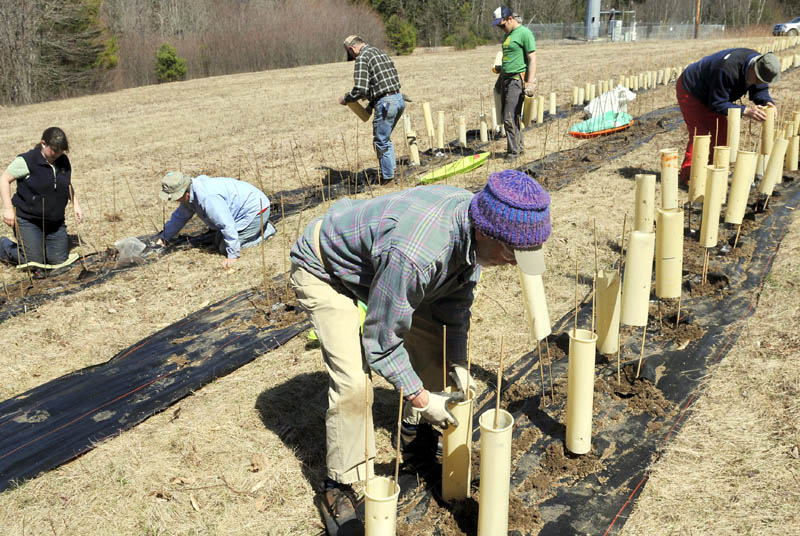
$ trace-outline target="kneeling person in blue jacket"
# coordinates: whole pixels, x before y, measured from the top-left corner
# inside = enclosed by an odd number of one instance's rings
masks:
[[[264,240],[277,232],[273,225],[268,222],[270,204],[266,195],[251,184],[226,177],[210,177],[203,175],[192,178],[180,172],[173,171],[166,174],[162,180],[161,199],[168,201],[178,201],[179,205],[160,234],[157,243],[161,245],[171,240],[195,214],[212,230],[216,231],[214,243],[226,258],[221,265],[225,268],[232,266],[240,256],[241,249],[259,244],[262,239],[261,227],[263,222],[263,234]]]

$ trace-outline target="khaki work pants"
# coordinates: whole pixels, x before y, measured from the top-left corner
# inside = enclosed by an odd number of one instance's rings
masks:
[[[327,476],[340,483],[349,484],[373,476],[375,445],[372,417],[373,390],[361,343],[359,310],[355,299],[338,291],[333,287],[300,267],[292,266],[290,278],[300,304],[309,314],[321,346],[323,359],[330,378],[328,393],[328,408],[326,414]],[[404,341],[412,366],[428,390],[442,391],[442,328],[423,314],[415,314],[410,331]],[[404,421],[414,423],[419,420],[411,413],[409,404],[404,403]],[[365,462],[365,441],[368,450],[371,463]]]

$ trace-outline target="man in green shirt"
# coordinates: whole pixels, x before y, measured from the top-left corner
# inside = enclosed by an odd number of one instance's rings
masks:
[[[522,131],[520,125],[520,117],[525,95],[533,97],[536,87],[536,76],[535,39],[533,33],[516,19],[511,9],[507,7],[498,7],[494,12],[494,19],[492,25],[500,27],[506,34],[502,47],[502,68],[495,86],[495,91],[502,96],[503,108],[503,119],[507,140],[507,152],[505,160],[514,161],[524,150]]]

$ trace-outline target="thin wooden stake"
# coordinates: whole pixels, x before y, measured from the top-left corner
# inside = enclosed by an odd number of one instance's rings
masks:
[[[399,488],[399,472],[401,452],[402,423],[403,401],[403,388],[401,385],[399,396],[399,404],[397,428],[397,434],[396,457],[394,481]]]
[[[470,381],[471,359],[471,324],[467,334],[467,381],[465,397],[468,398],[470,397]]]
[[[443,338],[442,359],[442,363],[443,369],[442,374],[443,380],[442,391],[445,391],[447,384],[447,341],[446,336],[447,332],[447,328],[446,323],[443,327]]]
[[[647,323],[646,321],[643,331],[641,348],[640,355],[637,368],[636,377],[638,379],[640,371],[643,356],[645,344],[647,328]]]
[[[620,260],[618,264],[618,276],[621,276],[623,262],[624,260],[624,247],[626,230],[627,218],[627,213],[624,214],[623,229],[621,238],[620,251]]]
[[[541,380],[542,392],[542,399],[544,402],[545,396],[545,381],[543,369],[543,359],[541,349],[540,341],[537,340],[537,349],[539,360],[540,376]]]
[[[494,417],[493,428],[497,430],[498,421],[498,417],[500,406],[501,389],[503,369],[503,352],[504,340],[502,336],[501,337],[500,362],[499,363],[497,378],[497,390],[496,405]]]
[[[575,306],[574,323],[574,327],[573,336],[577,337],[578,311],[578,262],[577,249],[575,252]]]
[[[550,385],[551,397],[551,401],[554,405],[555,402],[554,397],[554,389],[552,375],[552,362],[549,347],[549,341],[547,335],[544,340],[545,340],[545,345],[547,354],[548,364],[548,369]]]
[[[596,289],[596,285],[598,274],[598,247],[597,238],[596,217],[593,222],[594,228],[594,275],[592,287],[592,299],[591,332],[594,333],[595,327],[595,309]]]
[[[365,493],[368,493],[369,471],[369,413],[369,375],[368,371],[365,375],[365,446],[364,444],[365,452]],[[400,437],[398,437],[398,445],[400,442]]]
[[[741,230],[741,225],[740,223],[737,227],[737,230],[733,246],[732,250],[736,248],[740,234]]]
[[[618,388],[620,388],[621,382],[621,344],[619,334],[618,334],[617,357],[617,378]]]
[[[263,204],[260,200],[260,211],[259,215],[260,221],[261,244],[262,271],[265,293],[265,300],[267,305],[268,313],[271,309],[271,305],[269,293],[269,288],[267,276],[267,272],[265,252],[265,238],[264,233],[263,208]]]
[[[16,212],[16,208],[14,208],[14,222],[16,231],[17,239],[17,243],[18,265],[22,260],[20,253],[20,248],[26,251],[26,256],[25,260],[26,268],[26,272],[32,286],[34,285],[34,281],[31,273],[30,266],[28,260],[27,254],[19,227]],[[24,295],[24,290],[21,294]],[[22,282],[19,283],[22,285]]]
[[[284,283],[288,293],[288,281],[287,277],[286,256],[286,229],[287,223],[285,217],[284,207],[284,203],[283,190],[280,194],[281,216],[281,221],[283,224],[283,236],[281,237],[282,247],[282,257],[283,269]]]
[[[676,329],[677,329],[679,324],[680,318],[681,304],[681,300],[682,296],[680,294],[678,300],[676,319],[675,328]]]

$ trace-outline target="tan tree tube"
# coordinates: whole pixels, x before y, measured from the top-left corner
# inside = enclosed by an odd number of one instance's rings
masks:
[[[669,209],[677,208],[679,203],[678,200],[678,186],[679,170],[680,164],[678,158],[678,149],[665,149],[660,151],[661,175],[662,208]]]
[[[409,155],[411,162],[411,164],[416,166],[420,165],[419,150],[416,141],[417,137],[415,131],[409,130],[406,134],[407,143],[409,148]]]
[[[793,114],[793,121],[796,133],[800,133],[800,111],[795,111]]]
[[[588,102],[594,99],[596,95],[596,85],[592,83],[588,85],[588,89],[587,102]]]
[[[503,101],[502,94],[495,89],[493,92],[494,100],[494,106],[492,111],[493,129],[497,132],[498,130],[501,134],[504,132],[503,113]]]
[[[522,126],[526,128],[530,125],[531,119],[534,115],[534,98],[526,95],[524,97],[521,122]]]
[[[726,209],[725,220],[726,223],[741,224],[746,208],[750,190],[755,175],[756,165],[757,153],[749,151],[739,151],[735,166]]]
[[[461,500],[470,497],[471,472],[472,432],[473,401],[475,397],[475,391],[470,387],[470,395],[468,399],[454,404],[448,404],[448,407],[458,421],[458,426],[449,425],[442,433],[442,496],[446,501],[455,500]],[[458,389],[448,385],[446,392],[454,392]]]
[[[639,231],[632,231],[627,250],[622,294],[621,317],[621,323],[632,326],[646,326],[649,310],[649,299],[652,275],[655,240],[655,233],[647,233]]]
[[[445,111],[438,111],[437,116],[438,122],[437,126],[436,141],[436,148],[440,149],[444,149],[445,120]]]
[[[583,87],[584,93],[583,92],[584,97],[582,100],[582,104],[584,104],[590,100],[591,87],[591,83],[587,82],[586,82]]]
[[[688,200],[691,204],[700,199],[704,195],[711,138],[711,134],[695,136],[693,142],[693,152],[689,187]]]
[[[566,449],[575,454],[585,454],[591,450],[592,409],[593,405],[595,354],[597,335],[588,330],[580,329],[569,331],[570,342],[569,347],[566,429]]]
[[[620,298],[621,288],[618,270],[598,270],[596,287],[597,297],[597,343],[598,351],[602,354],[612,354],[617,351],[619,336],[620,310],[621,302]]]
[[[766,119],[762,124],[761,147],[761,154],[766,155],[770,155],[773,147],[774,141],[775,117],[776,107],[768,106],[762,108],[766,115]]]
[[[482,144],[488,142],[488,128],[487,119],[485,114],[480,114],[480,140]]]
[[[555,116],[557,112],[556,92],[552,92],[550,93],[549,102],[549,113],[551,116]]]
[[[727,121],[727,138],[726,142],[730,149],[730,162],[735,163],[738,156],[740,135],[741,113],[741,109],[737,107],[728,108]]]
[[[459,145],[462,147],[467,147],[467,136],[466,121],[464,117],[460,115],[459,120]]]
[[[585,102],[585,88],[583,87],[579,87],[578,90],[578,99],[579,105],[583,105]]]
[[[396,534],[396,524],[397,504],[400,488],[394,481],[386,477],[374,477],[369,480],[365,496],[365,536],[392,536]]]
[[[364,122],[368,121],[371,117],[371,113],[366,110],[358,101],[351,101],[347,103],[347,107]]]
[[[428,137],[431,141],[435,139],[435,133],[430,104],[431,103],[425,102],[422,105],[424,120],[426,128],[426,132]]]
[[[573,106],[577,106],[579,104],[578,100],[579,94],[579,90],[577,86],[573,86],[572,91],[572,104]]]
[[[479,419],[481,434],[480,478],[480,495],[478,521],[478,536],[508,536],[508,511],[510,483],[511,448],[514,417],[505,410],[499,410],[497,417],[497,428],[494,427],[496,409],[490,409],[481,415]]]
[[[544,95],[538,95],[536,103],[536,122],[539,124],[543,123],[544,119]]]
[[[759,192],[764,195],[771,196],[773,192],[775,184],[779,183],[782,179],[782,174],[785,156],[786,151],[788,147],[788,139],[780,138],[774,141],[772,152],[769,155],[764,174],[759,187]]]
[[[656,295],[660,298],[679,298],[681,294],[683,250],[683,210],[678,208],[666,209],[658,209],[656,229],[656,261],[655,265]]]
[[[729,146],[715,146],[713,154],[713,167],[718,168],[722,168],[729,169],[730,165],[730,156],[731,152]]]
[[[786,169],[789,171],[798,171],[798,157],[800,154],[800,136],[792,136],[789,143],[787,154],[787,162]]]
[[[551,324],[543,282],[542,275],[532,275],[526,274],[519,269],[520,281],[523,292],[523,297],[527,313],[530,333],[534,340],[540,341],[551,334]]]
[[[654,213],[655,181],[655,175],[647,174],[637,174],[635,177],[635,205],[634,230],[648,233],[653,231]]]
[[[720,197],[723,195],[721,191],[727,187],[727,170],[723,168],[713,168],[708,178],[703,205],[703,211],[700,235],[700,243],[703,247],[707,248],[716,247],[718,240],[719,222],[721,211]]]

